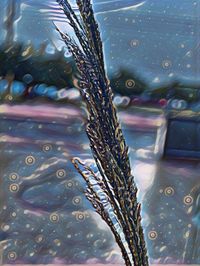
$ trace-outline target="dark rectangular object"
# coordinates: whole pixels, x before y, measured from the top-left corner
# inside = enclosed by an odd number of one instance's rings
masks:
[[[194,113],[190,111],[185,111],[180,113],[176,112],[170,113],[168,116],[168,121],[166,138],[164,152],[164,157],[189,158],[187,159],[200,159],[200,113]]]

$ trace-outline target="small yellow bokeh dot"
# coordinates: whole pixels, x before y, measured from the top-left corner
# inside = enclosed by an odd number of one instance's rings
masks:
[[[148,234],[149,239],[151,240],[155,240],[156,239],[158,235],[156,231],[150,231]]]
[[[132,79],[128,79],[125,84],[127,88],[134,88],[135,86],[135,81]]]
[[[169,60],[163,60],[162,65],[163,68],[166,69],[170,68],[172,66],[172,62]]]
[[[8,259],[11,260],[16,260],[17,256],[17,253],[13,251],[10,251],[8,254]]]
[[[12,181],[14,181],[18,179],[19,177],[20,176],[16,173],[12,173],[9,175],[9,179]]]
[[[70,180],[66,182],[65,185],[66,188],[72,188],[74,185],[73,181]]]
[[[35,240],[37,243],[41,243],[44,239],[44,237],[41,233],[39,236],[38,234],[35,238]]]
[[[11,184],[9,187],[9,190],[14,193],[15,193],[19,191],[19,185],[14,183],[15,184]]]
[[[66,171],[64,169],[61,169],[57,170],[56,174],[57,178],[64,178],[66,175]]]
[[[174,195],[174,189],[171,187],[167,187],[167,189],[166,187],[164,192],[166,196],[170,196]]]
[[[190,234],[190,232],[188,231],[184,234],[184,238],[189,238]]]
[[[42,149],[43,149],[44,152],[47,152],[52,150],[52,145],[50,144],[45,144]]]
[[[78,212],[78,214],[77,212],[75,216],[77,221],[84,221],[85,219],[85,214],[82,212]]]
[[[27,156],[25,159],[25,163],[28,165],[33,165],[35,162],[35,158],[32,156]]]
[[[59,215],[56,213],[52,213],[50,216],[50,221],[54,223],[58,222],[59,220]]]
[[[74,197],[72,201],[74,205],[79,205],[82,201],[81,197]]]
[[[12,219],[13,218],[17,217],[17,213],[16,212],[12,212],[10,215]]]
[[[5,97],[6,100],[11,101],[13,100],[13,96],[9,94]]]
[[[55,239],[54,242],[57,246],[61,246],[61,241],[59,239]]]
[[[130,45],[131,47],[135,47],[139,46],[139,42],[140,44],[139,40],[135,39],[134,39],[130,41]]]
[[[11,227],[7,224],[2,224],[1,226],[1,230],[5,232],[7,232],[10,228]]]
[[[193,197],[189,195],[188,195],[184,197],[184,200],[183,200],[186,205],[190,205],[193,204]]]

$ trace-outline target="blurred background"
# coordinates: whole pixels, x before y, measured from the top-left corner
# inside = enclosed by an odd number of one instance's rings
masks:
[[[54,23],[63,31],[72,32],[56,2],[52,0],[1,0],[0,5],[0,130],[0,148],[2,156],[0,171],[0,263],[20,264],[25,263],[36,264],[61,263],[65,264],[78,263],[86,264],[107,263],[122,264],[121,256],[109,229],[94,211],[84,196],[84,183],[71,164],[70,159],[75,155],[93,164],[88,141],[84,131],[86,112],[78,91],[79,77],[73,59],[55,29]],[[113,91],[113,100],[118,109],[119,116],[128,145],[133,172],[139,191],[139,199],[142,203],[142,214],[149,255],[151,263],[200,264],[200,184],[199,180],[200,136],[199,111],[200,107],[200,2],[193,0],[143,0],[93,0],[94,10],[99,23],[104,47],[106,67]],[[75,1],[71,1],[76,12]]]

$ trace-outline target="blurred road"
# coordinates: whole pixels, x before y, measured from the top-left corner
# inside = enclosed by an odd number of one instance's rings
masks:
[[[109,229],[94,212],[83,195],[84,183],[71,165],[70,158],[74,156],[78,156],[83,159],[92,159],[88,141],[84,129],[84,115],[79,109],[72,106],[60,107],[53,105],[12,106],[2,105],[0,109],[0,148],[2,155],[1,165],[0,214],[0,221],[1,227],[0,234],[1,244],[4,248],[2,258],[4,263],[8,263],[14,257],[15,263],[21,264],[26,263],[32,264],[49,263],[80,263],[84,262],[88,265],[99,263],[121,263],[120,252],[116,246]],[[125,110],[120,110],[119,115],[127,143],[130,148],[130,158],[134,176],[139,190],[139,199],[143,204],[142,215],[151,263],[200,263],[199,252],[199,243],[197,237],[199,220],[198,211],[198,190],[194,190],[199,184],[199,170],[200,166],[198,162],[167,160],[160,160],[159,147],[164,140],[164,135],[160,130],[165,124],[165,120],[162,110],[142,108],[132,108]]]

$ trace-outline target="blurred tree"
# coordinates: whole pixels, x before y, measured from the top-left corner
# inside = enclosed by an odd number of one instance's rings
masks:
[[[121,69],[118,74],[119,75],[114,76],[110,76],[110,81],[112,89],[113,87],[114,92],[116,92],[122,95],[130,96],[135,95],[139,95],[147,88],[147,84],[136,74],[137,73],[131,72],[125,69]]]

